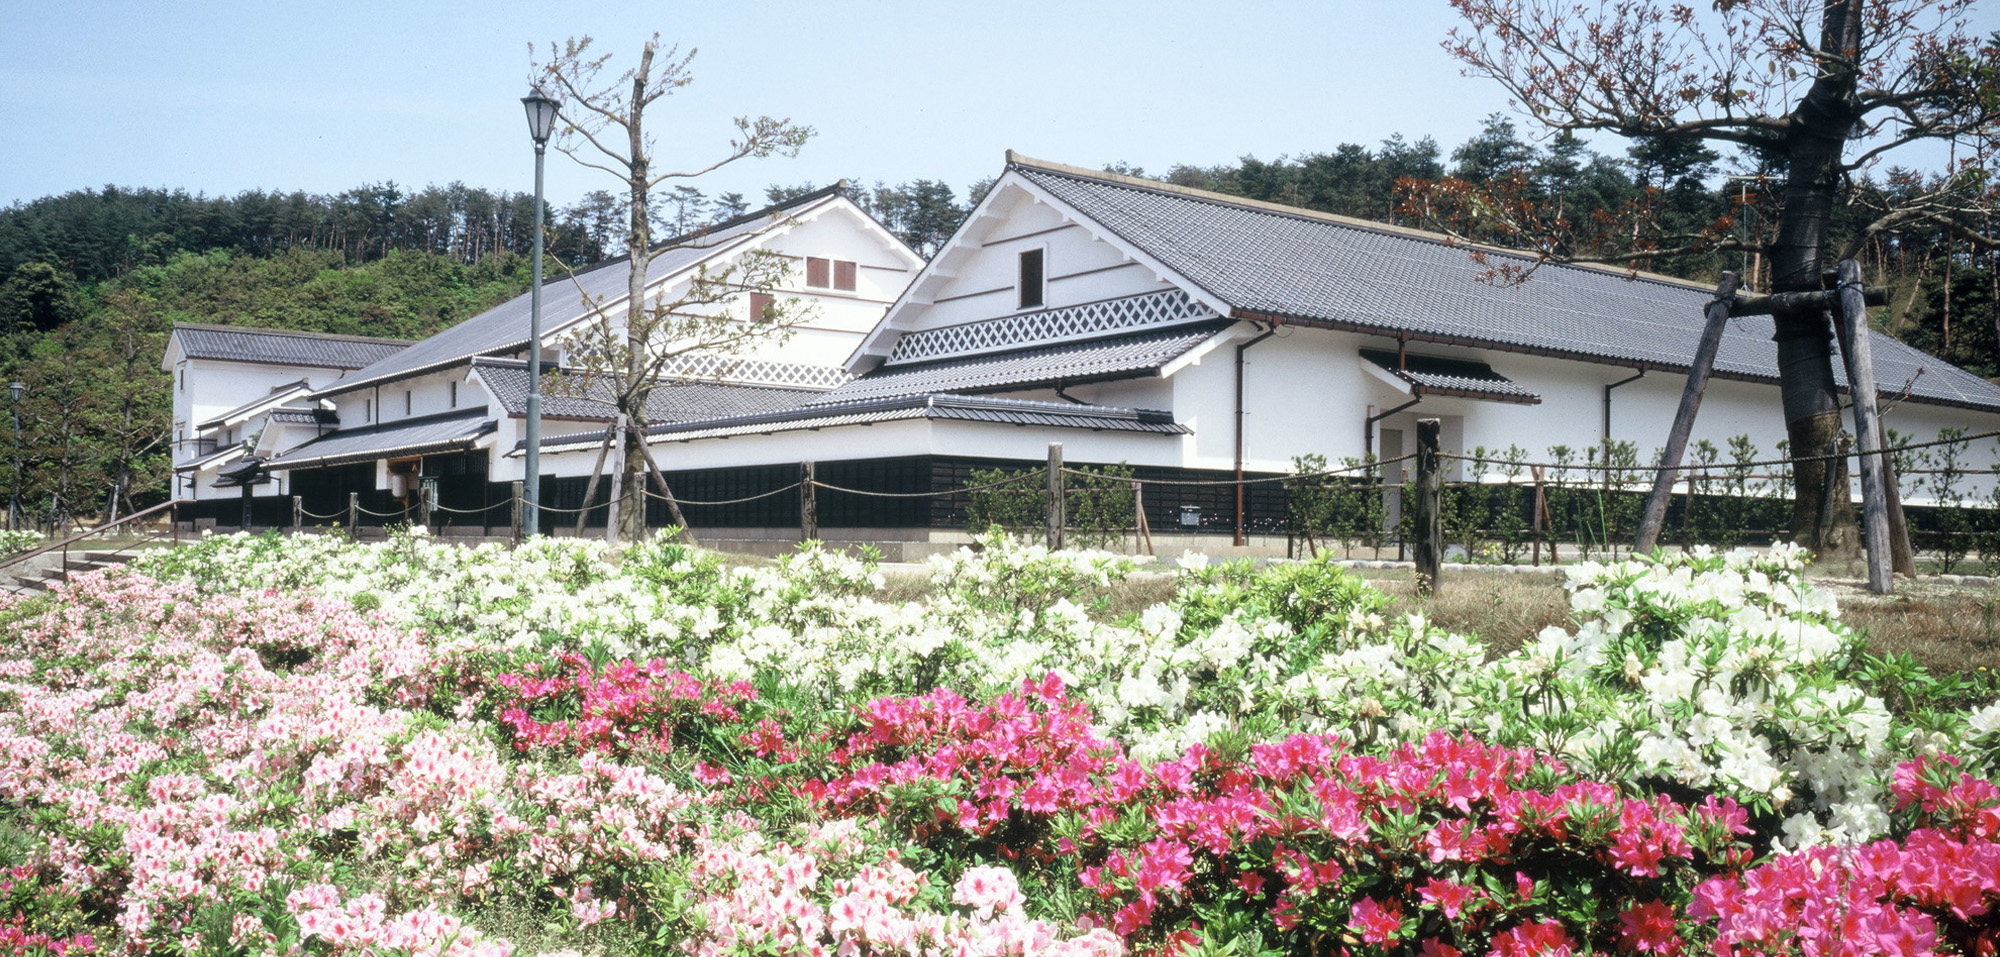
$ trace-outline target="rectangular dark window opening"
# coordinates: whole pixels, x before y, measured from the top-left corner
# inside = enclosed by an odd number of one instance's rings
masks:
[[[834,277],[833,286],[836,290],[853,292],[857,289],[856,263],[849,261],[834,261]]]
[[[450,409],[458,407],[458,382],[452,381],[448,383],[448,401]]]
[[[749,299],[749,310],[751,322],[769,321],[773,318],[774,304],[774,295],[767,293],[751,293]]]
[[[830,261],[822,258],[808,257],[806,261],[806,283],[807,287],[825,288],[830,285],[829,277]]]
[[[1041,307],[1045,302],[1044,285],[1044,249],[1037,248],[1020,252],[1019,263],[1019,308]]]
[[[412,415],[413,405],[413,393],[410,389],[405,391],[405,417]]]

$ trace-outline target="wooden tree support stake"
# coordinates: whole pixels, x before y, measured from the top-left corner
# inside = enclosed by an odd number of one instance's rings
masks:
[[[1891,536],[1888,509],[1887,479],[1884,461],[1868,330],[1859,263],[1849,258],[1837,264],[1841,307],[1836,325],[1848,377],[1862,483],[1866,551],[1870,590],[1879,595],[1893,592]]]
[[[615,545],[619,542],[620,515],[622,502],[626,435],[628,428],[626,416],[620,413],[614,426],[613,443],[616,466],[611,475],[611,483],[607,503],[605,536],[608,543]],[[591,505],[591,500],[587,497],[582,504],[586,516]]]
[[[1648,497],[1634,546],[1634,554],[1648,554],[1656,547],[1680,464],[1713,367],[1714,360],[1727,324],[1740,279],[1737,273],[1726,271],[1722,274],[1714,299],[1706,309],[1706,325],[1698,345],[1652,489]]]
[[[1143,500],[1143,483],[1137,480],[1133,480],[1137,537],[1142,540],[1148,555],[1156,555]]]
[[[698,541],[680,508],[680,503],[673,495],[657,463],[651,455],[649,445],[641,440],[638,448],[648,467],[649,474],[660,494],[666,500],[672,520],[680,527],[682,539],[689,545],[699,545]]]
[[[589,510],[587,506],[592,502],[602,474],[606,460],[612,445],[613,435],[608,429],[600,446],[600,450],[585,489],[583,500],[586,507],[578,512],[574,527],[574,535],[581,537],[585,528]],[[622,469],[622,462],[617,466]]]
[[[347,530],[349,541],[356,540],[358,536],[359,513],[358,492],[350,492],[347,513]]]

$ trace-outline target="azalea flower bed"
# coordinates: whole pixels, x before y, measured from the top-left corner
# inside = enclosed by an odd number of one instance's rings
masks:
[[[72,953],[362,954],[1173,954],[1996,953],[2000,916],[2000,791],[1987,782],[2000,749],[2000,704],[1882,699],[1881,669],[1802,572],[1803,554],[1706,553],[1570,570],[1573,623],[1504,656],[1414,616],[1385,616],[1386,598],[1327,561],[1264,568],[1186,561],[1171,601],[1113,620],[1100,599],[1131,564],[1104,553],[1054,553],[999,538],[936,563],[924,598],[890,602],[872,566],[813,548],[769,567],[739,567],[665,540],[612,553],[596,542],[539,541],[514,551],[437,544],[417,533],[372,546],[315,538],[216,538],[0,610],[0,955]]]

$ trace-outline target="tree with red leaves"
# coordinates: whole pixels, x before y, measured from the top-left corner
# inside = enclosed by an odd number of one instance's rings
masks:
[[[1975,0],[1713,0],[1711,10],[1653,0],[1616,0],[1588,5],[1557,0],[1450,0],[1465,21],[1444,44],[1472,75],[1493,79],[1507,89],[1516,107],[1554,131],[1606,131],[1644,141],[1731,144],[1783,171],[1782,203],[1769,244],[1752,246],[1737,238],[1729,219],[1675,235],[1643,228],[1644,209],[1616,222],[1571,223],[1511,196],[1504,185],[1485,189],[1448,181],[1405,184],[1410,208],[1440,229],[1532,250],[1543,260],[1586,260],[1636,263],[1667,254],[1753,248],[1770,258],[1772,292],[1820,290],[1823,272],[1846,254],[1828,249],[1829,220],[1858,173],[1895,149],[1922,140],[1953,140],[1967,159],[1930,189],[1875,210],[1853,245],[1887,230],[1930,224],[1988,249],[1997,244],[1975,228],[1974,215],[1995,205],[1987,173],[2000,130],[2000,35],[1979,39],[1966,28]],[[1833,329],[1825,311],[1813,310],[1775,315],[1778,371],[1790,450],[1801,457],[1829,450],[1841,431],[1832,360]],[[1823,537],[1819,517],[1830,489],[1845,502],[1844,467],[1803,460],[1795,464],[1794,538],[1819,552],[1850,552],[1856,545],[1851,506]],[[1494,276],[1521,282],[1533,268],[1497,267]]]

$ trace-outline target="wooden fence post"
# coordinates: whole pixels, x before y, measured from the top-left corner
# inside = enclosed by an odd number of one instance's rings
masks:
[[[816,464],[812,461],[801,462],[800,475],[800,508],[802,541],[811,541],[818,540],[820,535],[816,496]]]
[[[1887,595],[1893,591],[1891,545],[1886,486],[1886,476],[1881,449],[1877,402],[1860,265],[1852,259],[1844,259],[1837,264],[1841,304],[1837,325],[1848,378],[1863,490],[1865,542],[1871,592]]]
[[[293,494],[292,498],[293,528],[295,534],[303,530],[303,514],[302,499],[301,495]]]
[[[1724,271],[1721,276],[1714,299],[1706,309],[1706,324],[1696,350],[1683,393],[1664,451],[1634,544],[1634,554],[1650,553],[1656,547],[1680,464],[1701,402],[1740,281],[1737,272]]]
[[[523,490],[524,482],[515,480],[511,485],[510,493],[511,515],[510,543],[515,546],[521,545],[524,535],[524,501]]]
[[[1540,465],[1530,467],[1534,482],[1530,506],[1533,543],[1533,566],[1539,567],[1542,555],[1542,544],[1545,510],[1544,473]]]
[[[349,541],[358,540],[358,525],[359,515],[358,492],[350,492],[347,514],[347,532]]]
[[[1433,418],[1418,419],[1416,460],[1415,498],[1413,515],[1414,557],[1417,595],[1426,597],[1433,594],[1438,585],[1442,562],[1443,542],[1441,514],[1443,480],[1440,453],[1441,420]]]
[[[1063,549],[1066,524],[1064,496],[1063,455],[1062,443],[1055,442],[1048,445],[1046,481],[1048,497],[1046,539],[1047,545],[1052,550]]]

